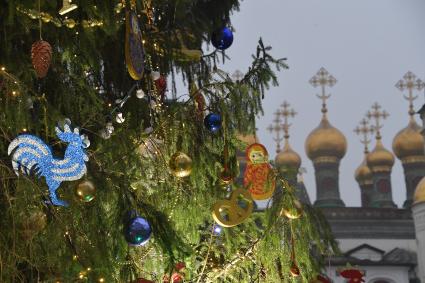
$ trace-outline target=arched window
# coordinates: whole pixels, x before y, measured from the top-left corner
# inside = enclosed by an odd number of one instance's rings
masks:
[[[368,282],[370,283],[396,283],[396,282],[390,279],[372,279],[372,280]]]
[[[367,283],[398,283],[392,279],[387,278],[384,276],[380,277],[382,276],[377,276],[367,281]]]

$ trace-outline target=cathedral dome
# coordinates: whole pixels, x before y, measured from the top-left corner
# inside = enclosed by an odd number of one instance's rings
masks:
[[[345,155],[347,147],[347,142],[345,136],[337,129],[332,126],[329,122],[326,117],[323,117],[318,127],[312,131],[309,135],[306,140],[305,145],[306,152],[308,157],[313,160],[319,157],[328,156],[335,157],[341,159]]]
[[[394,164],[394,157],[392,153],[386,149],[384,147],[380,139],[377,139],[376,145],[372,152],[369,153],[366,159],[367,161],[367,165],[371,170],[372,172],[385,171],[391,171],[391,169]]]
[[[357,169],[356,168],[355,174],[355,178],[357,182],[362,184],[367,183],[372,183],[372,173],[366,162],[366,157]]]
[[[398,132],[396,136],[394,137],[392,147],[395,154],[398,158],[402,160],[407,157],[414,156],[424,156],[424,141],[423,137],[420,133],[420,128],[418,124],[412,119],[411,119],[408,126]]]
[[[415,191],[414,196],[414,204],[422,203],[425,202],[425,177],[421,179],[421,180],[418,184]]]
[[[293,168],[297,170],[298,170],[301,165],[301,158],[298,153],[295,152],[290,146],[288,141],[285,141],[285,145],[282,151],[279,152],[276,157],[275,160],[276,167],[286,167]]]

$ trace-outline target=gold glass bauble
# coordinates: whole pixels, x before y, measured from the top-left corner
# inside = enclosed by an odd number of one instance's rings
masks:
[[[283,208],[281,212],[281,215],[283,215],[289,219],[297,219],[301,217],[303,212],[302,205],[298,200],[294,200],[294,204],[293,207],[289,208]]]
[[[78,199],[82,202],[88,202],[92,201],[95,197],[96,191],[96,189],[92,182],[86,180],[77,185],[75,193]]]
[[[49,14],[45,13],[41,13],[41,20],[42,18],[43,22],[48,23],[54,18]]]
[[[28,15],[32,20],[33,18],[33,20],[38,18],[38,16],[35,12],[34,13],[31,9],[28,14]]]
[[[190,175],[192,170],[192,161],[190,157],[184,153],[182,152],[176,152],[171,158],[169,162],[169,166],[171,171],[173,175],[180,178],[185,177]]]
[[[64,22],[67,27],[71,29],[75,27],[76,23],[74,19],[66,19]]]

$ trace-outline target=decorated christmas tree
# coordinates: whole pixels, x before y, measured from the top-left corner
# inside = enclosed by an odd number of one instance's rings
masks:
[[[260,40],[253,53],[251,66],[237,81],[220,69],[226,58],[225,50],[230,47],[234,38],[229,15],[239,7],[237,0],[174,0],[88,1],[2,0],[0,6],[0,185],[0,282],[309,282],[319,274],[323,258],[335,250],[328,228],[318,212],[307,206],[302,207],[294,195],[293,182],[295,172],[274,169],[269,163],[266,149],[259,143],[249,144],[239,137],[254,134],[256,116],[262,113],[261,101],[270,86],[277,86],[275,72],[287,68],[285,59],[276,59],[270,54],[271,49]],[[240,172],[237,156],[246,152],[248,165],[245,172]],[[256,209],[255,199],[271,198],[265,210]]]

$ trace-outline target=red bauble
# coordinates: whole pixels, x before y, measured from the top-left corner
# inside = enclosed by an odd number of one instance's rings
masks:
[[[148,280],[143,278],[139,278],[137,279],[132,283],[154,283],[154,281]]]
[[[170,282],[175,283],[179,283],[183,282],[183,278],[181,274],[177,273],[173,273],[172,276],[172,281]]]
[[[176,271],[180,272],[182,270],[186,268],[184,267],[186,267],[184,262],[180,262],[176,263],[175,267]]]
[[[167,87],[167,83],[165,77],[161,75],[160,76],[157,80],[154,81],[157,93],[162,101],[164,101],[165,97],[165,92]]]

